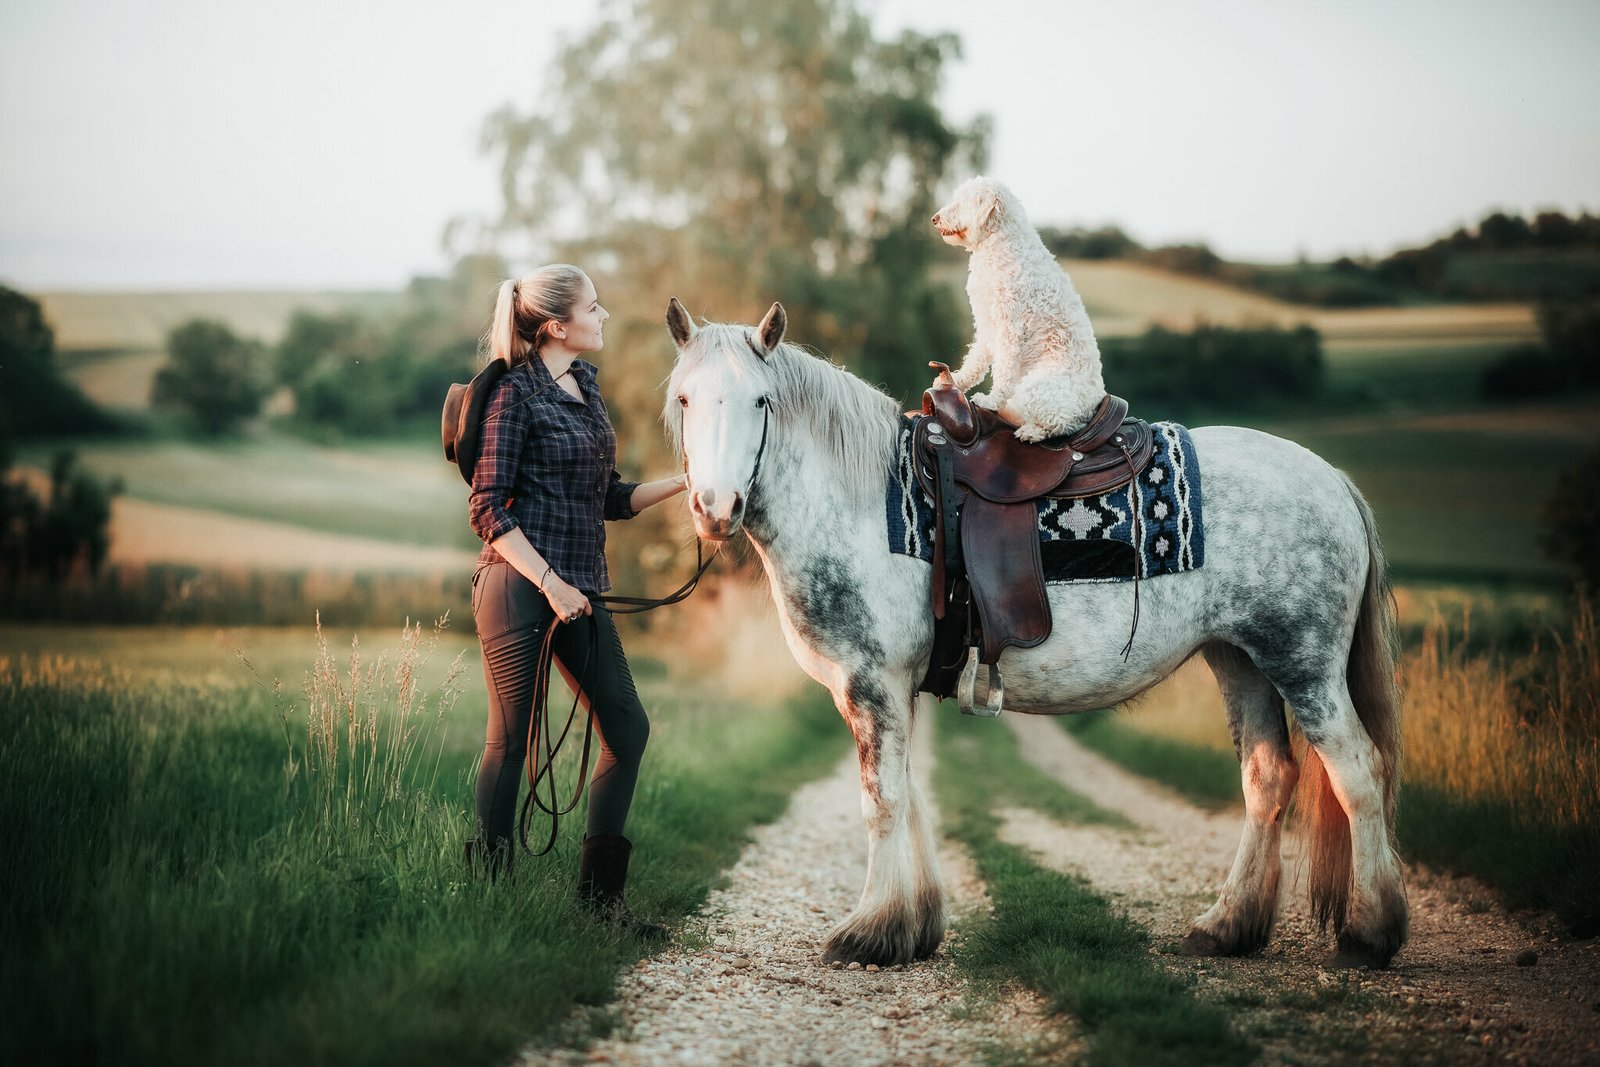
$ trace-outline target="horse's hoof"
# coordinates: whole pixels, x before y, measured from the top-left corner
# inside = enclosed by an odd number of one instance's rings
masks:
[[[1372,944],[1347,935],[1341,935],[1338,940],[1337,950],[1327,961],[1326,965],[1331,968],[1351,969],[1355,968],[1376,969],[1385,969],[1399,947],[1386,949],[1382,946]]]
[[[1192,928],[1179,945],[1176,954],[1192,957],[1212,957],[1225,955],[1222,945],[1216,937],[1198,928]]]

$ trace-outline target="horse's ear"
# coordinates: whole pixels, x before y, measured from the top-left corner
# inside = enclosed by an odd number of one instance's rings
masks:
[[[775,302],[758,327],[758,335],[763,346],[768,352],[773,351],[783,339],[787,323],[786,314],[780,303]]]
[[[666,322],[670,333],[677,347],[681,350],[696,332],[691,316],[677,298],[670,298],[666,314]]]

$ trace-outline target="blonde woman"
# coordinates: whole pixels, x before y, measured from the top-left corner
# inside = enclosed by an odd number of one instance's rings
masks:
[[[632,918],[622,895],[631,846],[623,832],[649,730],[611,614],[593,599],[610,587],[605,553],[605,521],[626,519],[684,490],[683,475],[639,484],[624,481],[615,469],[616,438],[596,381],[597,367],[581,357],[602,351],[606,312],[588,275],[574,266],[552,263],[501,285],[487,338],[488,357],[508,363],[487,401],[469,505],[470,525],[485,543],[473,576],[472,608],[483,655],[489,708],[484,755],[475,791],[479,836],[467,849],[475,870],[492,877],[510,868],[514,816],[527,748],[538,655],[548,629],[559,620],[553,653],[570,678],[580,681],[602,744],[590,786],[579,877],[579,897],[598,914],[646,933],[664,929]],[[569,625],[591,615],[595,625]]]

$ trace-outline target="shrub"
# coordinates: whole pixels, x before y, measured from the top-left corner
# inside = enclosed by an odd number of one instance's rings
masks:
[[[1600,555],[1595,549],[1600,522],[1600,444],[1596,444],[1560,473],[1553,489],[1543,504],[1540,517],[1541,545],[1548,556],[1570,567],[1590,590],[1600,591]]]
[[[1594,389],[1600,386],[1600,300],[1573,302],[1546,302],[1540,306],[1538,317],[1543,344],[1526,344],[1510,349],[1485,368],[1480,379],[1480,392],[1488,398],[1515,399],[1554,395],[1571,388]]]
[[[120,481],[102,482],[78,469],[76,455],[68,450],[56,453],[52,465],[48,498],[42,499],[23,481],[10,478],[11,459],[0,444],[0,578],[19,579],[31,574],[41,576],[53,583],[71,573],[98,575],[109,548],[110,499],[122,490]]]
[[[224,323],[206,320],[192,320],[173,329],[167,339],[168,362],[158,371],[153,384],[152,399],[155,404],[181,410],[189,416],[204,435],[215,437],[237,425],[242,419],[257,414],[268,391],[265,369],[265,349],[259,342],[240,338]]]

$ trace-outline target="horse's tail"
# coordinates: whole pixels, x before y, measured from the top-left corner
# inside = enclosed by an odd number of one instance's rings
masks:
[[[1385,815],[1392,840],[1401,757],[1400,692],[1396,677],[1395,604],[1384,555],[1370,507],[1348,477],[1344,480],[1361,516],[1367,540],[1368,570],[1347,664],[1347,687],[1360,721],[1377,749]],[[1297,802],[1308,837],[1310,895],[1313,912],[1319,923],[1343,929],[1352,876],[1351,840],[1347,816],[1334,792],[1321,757],[1314,748],[1307,746],[1300,775]]]

